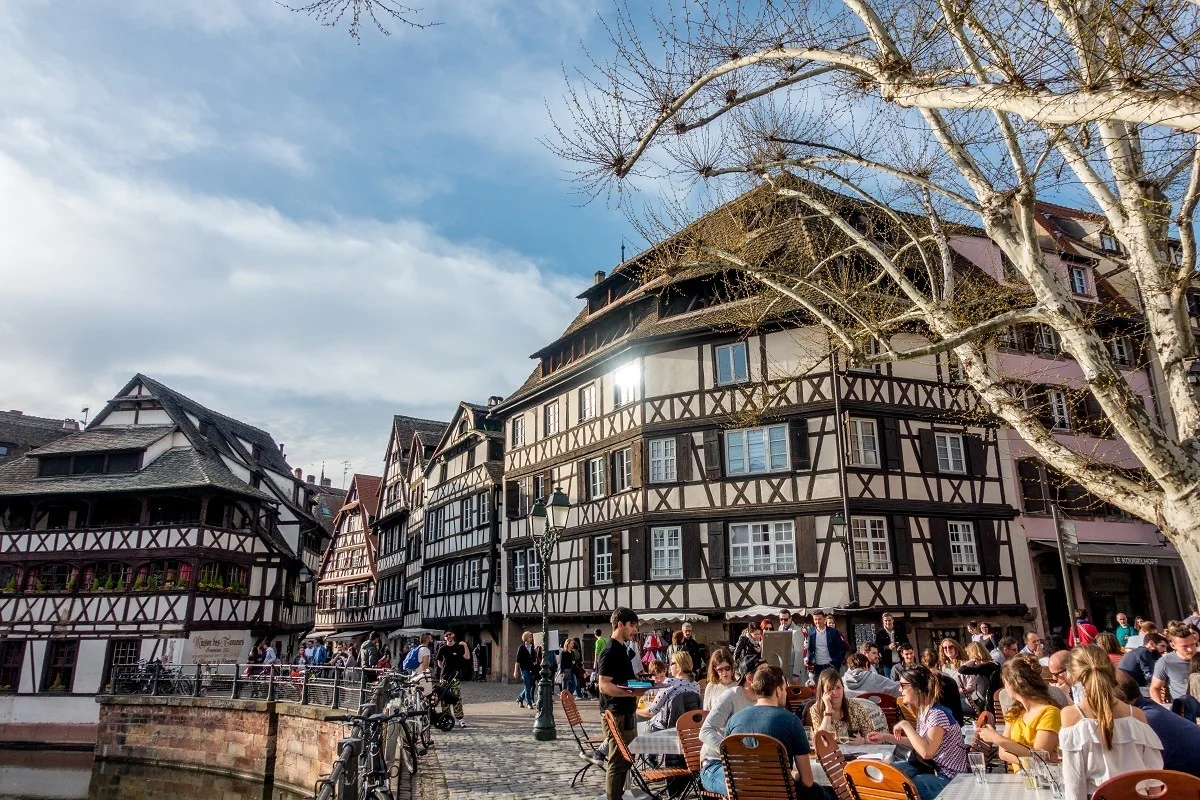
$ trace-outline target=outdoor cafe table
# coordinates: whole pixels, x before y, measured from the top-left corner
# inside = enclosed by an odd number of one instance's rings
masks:
[[[986,784],[982,786],[976,784],[973,774],[968,772],[957,776],[938,794],[938,800],[1058,800],[1059,795],[1048,789],[1024,789],[1022,776],[1016,774],[998,773],[987,773]]]
[[[650,731],[648,722],[638,722],[638,735],[629,744],[630,750],[634,755],[648,755],[652,754],[661,755],[682,755],[683,751],[676,729],[669,729],[658,731]]]

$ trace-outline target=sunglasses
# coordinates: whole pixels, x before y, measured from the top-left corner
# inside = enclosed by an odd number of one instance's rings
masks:
[[[901,681],[897,684],[902,688],[907,688],[905,687],[911,688],[912,686],[913,685],[909,682],[903,681]]]
[[[713,668],[717,672],[732,672],[732,668],[727,665],[720,665]]]

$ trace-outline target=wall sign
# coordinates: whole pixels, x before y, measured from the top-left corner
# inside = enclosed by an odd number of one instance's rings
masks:
[[[192,633],[187,641],[182,659],[182,663],[245,663],[252,641],[249,631],[204,631]]]

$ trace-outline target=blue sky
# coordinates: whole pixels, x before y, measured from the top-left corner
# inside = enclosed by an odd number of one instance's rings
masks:
[[[581,43],[604,49],[597,12],[612,8],[607,2],[427,2],[421,18],[443,24],[419,32],[395,26],[391,38],[364,28],[361,44],[269,0],[24,0],[0,5],[0,378],[0,406],[45,416],[76,417],[84,404],[95,412],[134,372],[145,372],[216,409],[268,429],[306,473],[324,463],[339,482],[346,459],[356,471],[378,472],[392,413],[447,418],[457,401],[511,393],[532,367],[527,355],[559,332],[579,307],[574,295],[618,258],[621,239],[641,245],[620,212],[601,203],[583,206],[560,162],[537,140],[552,133],[549,111],[562,103],[562,65],[582,65]]]

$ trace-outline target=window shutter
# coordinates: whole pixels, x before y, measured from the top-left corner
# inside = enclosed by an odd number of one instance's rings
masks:
[[[1096,435],[1103,438],[1112,438],[1114,434],[1113,428],[1107,419],[1098,401],[1090,391],[1086,391],[1083,396],[1084,417],[1088,420],[1091,431]]]
[[[722,438],[718,429],[713,428],[704,431],[704,452],[706,480],[716,480],[721,478],[723,473],[721,448]]]
[[[933,572],[935,576],[948,577],[953,574],[952,560],[947,521],[940,518],[929,518],[929,529],[932,546],[933,558]]]
[[[631,444],[630,448],[631,466],[631,486],[635,488],[639,488],[643,485],[645,464],[644,451],[644,440],[640,439],[635,439]]]
[[[549,470],[542,475],[543,482],[542,484],[544,497],[548,499],[553,492],[555,488],[552,483],[553,473]]]
[[[694,441],[691,433],[677,434],[676,441],[676,461],[677,479],[682,482],[692,481],[693,463],[694,458],[693,451]]]
[[[514,480],[505,481],[505,504],[506,518],[511,520],[519,518],[520,490],[519,482]]]
[[[576,466],[576,471],[578,486],[578,502],[585,502],[591,499],[589,496],[589,488],[587,472],[587,460],[580,460]]]
[[[987,477],[987,449],[985,443],[981,437],[973,435],[963,435],[966,454],[968,473],[976,477]]]
[[[726,546],[726,532],[724,522],[709,522],[707,526],[708,564],[709,578],[725,578],[727,573]]]
[[[913,554],[913,547],[908,518],[900,515],[890,517],[890,540],[894,572],[898,575],[914,575]]]
[[[1033,353],[1036,349],[1036,326],[1029,324],[1017,326],[1017,339],[1021,350],[1027,353]]]
[[[937,457],[935,433],[931,428],[924,428],[919,431],[920,457],[922,471],[927,474],[938,474],[938,461]]]
[[[897,419],[890,417],[882,417],[879,421],[882,434],[883,462],[887,470],[901,470],[903,463],[898,424]]]
[[[629,582],[646,581],[648,572],[647,531],[646,526],[633,526],[629,530],[630,549]]]
[[[701,560],[701,549],[699,527],[699,523],[691,522],[682,524],[681,538],[683,569],[683,577],[688,580],[702,579]]]
[[[1051,403],[1045,386],[1031,386],[1028,391],[1031,407],[1039,421],[1047,428],[1052,428],[1054,424],[1054,419],[1051,410]]]
[[[814,573],[819,571],[819,557],[817,549],[817,543],[815,517],[811,516],[798,516],[794,520],[797,551],[797,569],[799,573]]]
[[[790,420],[788,424],[791,441],[791,470],[796,471],[803,471],[811,468],[809,445],[808,419],[802,417]]]
[[[594,559],[595,537],[590,537],[583,540],[586,551],[584,555],[584,569],[585,573],[582,577],[582,585],[592,585],[594,582]]]
[[[611,565],[612,583],[615,585],[622,583],[622,559],[623,555],[622,546],[622,536],[620,530],[611,534],[610,539]]]
[[[1000,544],[996,534],[994,521],[990,519],[981,519],[976,522],[976,542],[979,554],[981,577],[1000,577],[1002,573],[1000,555]]]
[[[604,459],[606,466],[605,484],[607,488],[605,493],[609,496],[616,494],[617,490],[616,474],[617,472],[617,451],[607,454]]]

